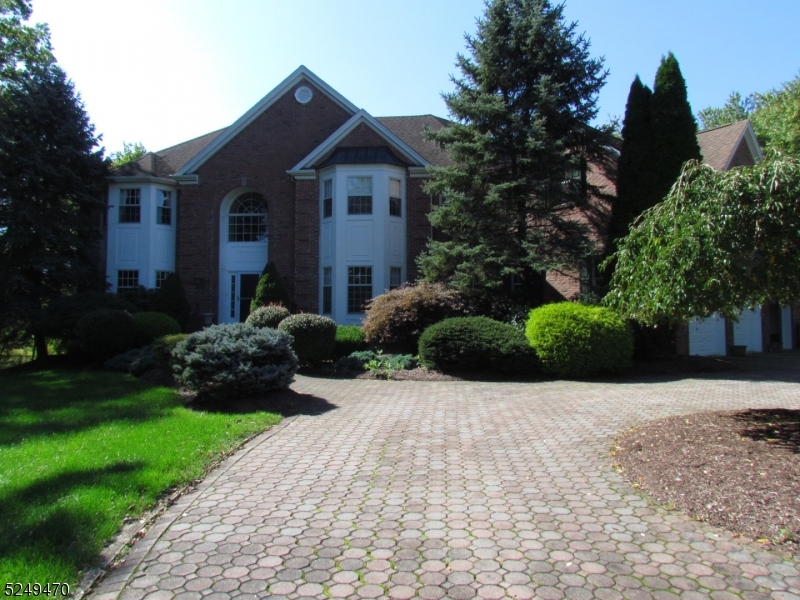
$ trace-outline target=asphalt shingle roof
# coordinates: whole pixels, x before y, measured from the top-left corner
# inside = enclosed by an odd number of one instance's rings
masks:
[[[727,125],[699,132],[697,138],[704,162],[718,171],[724,171],[737,149],[743,133],[749,121],[744,120]]]

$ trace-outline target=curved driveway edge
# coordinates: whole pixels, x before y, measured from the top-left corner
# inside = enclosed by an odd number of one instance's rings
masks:
[[[800,354],[794,352],[775,357],[744,360],[756,368],[704,378],[626,383],[556,381],[537,383],[399,382],[299,378],[291,388],[334,405],[326,413],[299,416],[253,440],[192,492],[179,500],[133,548],[120,568],[111,572],[90,596],[97,600],[154,598],[190,600],[232,598],[526,598],[613,599],[629,598],[800,599],[800,567],[743,539],[647,503],[613,469],[609,449],[616,432],[658,417],[702,411],[758,407],[800,408]]]

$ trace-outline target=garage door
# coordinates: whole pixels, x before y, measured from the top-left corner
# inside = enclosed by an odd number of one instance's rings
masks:
[[[742,310],[739,316],[739,321],[733,324],[734,345],[745,345],[748,352],[759,352],[763,351],[762,325],[761,318],[761,308],[757,306],[754,310],[746,309]]]
[[[699,355],[703,356],[714,355],[726,355],[725,330],[725,320],[717,314],[704,319],[694,319],[689,324],[689,353],[692,355]]]

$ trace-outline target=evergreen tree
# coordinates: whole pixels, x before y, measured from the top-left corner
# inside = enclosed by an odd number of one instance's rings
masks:
[[[548,0],[491,0],[478,23],[476,36],[466,36],[469,56],[458,54],[457,63],[463,75],[451,78],[457,90],[443,95],[454,123],[428,136],[449,152],[454,166],[433,169],[426,190],[445,198],[442,206],[430,214],[431,223],[445,233],[448,241],[431,241],[418,262],[425,279],[447,281],[463,288],[498,288],[507,276],[516,275],[522,283],[525,299],[532,304],[540,300],[541,272],[561,267],[575,268],[579,260],[594,249],[586,227],[570,217],[575,205],[584,201],[585,181],[572,181],[573,174],[601,152],[601,133],[587,125],[597,115],[596,100],[606,76],[602,60],[589,57],[589,41],[576,32],[577,24],[564,22],[563,5],[553,6]]]
[[[686,84],[675,56],[670,52],[667,57],[663,57],[656,76],[651,105],[653,129],[653,150],[655,158],[652,173],[653,199],[658,203],[666,196],[677,179],[685,162],[691,159],[702,160],[699,145],[697,141],[697,124],[688,101]],[[650,205],[641,208],[647,209]]]
[[[72,84],[55,64],[27,68],[24,74],[0,90],[0,282],[0,332],[14,334],[29,323],[51,299],[74,290],[103,289],[104,277],[100,269],[99,239],[103,204],[98,187],[106,170],[101,150],[96,150],[98,140]],[[46,355],[46,341],[40,336],[36,339],[37,355]]]
[[[255,295],[251,302],[250,311],[255,311],[258,307],[265,306],[269,304],[279,304],[288,307],[290,303],[289,291],[282,277],[273,262],[269,262],[265,267],[258,282]]]
[[[652,197],[649,175],[653,167],[654,160],[652,123],[650,106],[652,95],[650,88],[643,84],[637,76],[631,85],[622,128],[622,143],[619,157],[616,187],[617,197],[612,207],[612,219],[610,237],[612,242],[627,235],[629,226],[643,210],[659,200]]]
[[[156,291],[153,299],[152,308],[153,311],[162,312],[172,317],[180,324],[181,328],[184,332],[188,330],[191,311],[191,307],[186,297],[184,289],[178,273],[170,273],[162,283],[160,288]]]

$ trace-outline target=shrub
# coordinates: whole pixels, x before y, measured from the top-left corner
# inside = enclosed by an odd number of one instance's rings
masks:
[[[348,356],[355,352],[365,349],[366,345],[365,340],[365,334],[359,326],[353,325],[338,325],[336,331],[333,358],[335,359]]]
[[[282,305],[274,304],[265,306],[261,306],[255,309],[246,319],[246,323],[256,327],[262,327],[277,328],[280,322],[291,315],[290,311]]]
[[[414,369],[418,366],[419,362],[416,357],[409,354],[397,354],[383,357],[382,356],[379,362],[379,367],[394,370],[410,370]]]
[[[191,308],[184,291],[181,280],[178,273],[170,273],[162,283],[160,288],[155,292],[152,304],[152,310],[165,313],[177,321],[180,326],[182,331],[188,331],[191,312]]]
[[[152,344],[141,348],[133,349],[109,359],[103,363],[103,367],[108,370],[119,371],[131,374],[135,376],[140,376],[146,372],[163,366],[165,364],[161,360],[153,345]]]
[[[483,317],[457,317],[444,320],[427,328],[419,339],[419,354],[423,364],[445,370],[492,370],[508,372],[521,372],[530,371],[535,368],[535,357],[523,333],[511,325]]]
[[[121,290],[117,294],[120,299],[133,307],[131,313],[156,310],[154,307],[154,301],[156,296],[157,290],[147,288],[141,285],[137,287]]]
[[[171,362],[171,355],[176,345],[187,338],[189,334],[178,333],[173,335],[166,335],[155,340],[153,344],[153,348],[157,355],[162,365],[169,365]]]
[[[31,333],[38,333],[49,339],[57,339],[66,347],[72,341],[77,339],[75,328],[78,321],[82,316],[101,309],[125,310],[131,312],[135,310],[135,306],[115,295],[97,291],[88,291],[53,299],[43,311],[40,317],[31,324]]]
[[[291,338],[287,333],[269,328],[258,328],[242,323],[223,325],[215,325],[190,335],[177,344],[172,354],[173,369],[177,382],[190,390],[210,395],[254,394],[289,387],[298,368],[298,360],[291,347]]]
[[[289,306],[290,300],[289,291],[282,277],[273,262],[269,262],[265,267],[258,282],[254,298],[252,299],[250,309],[252,311],[261,306],[265,306],[271,304],[281,304],[285,306]]]
[[[76,325],[76,331],[82,350],[93,359],[99,362],[103,362],[108,359],[140,345],[141,333],[139,328],[130,313],[125,311],[109,309],[102,309],[90,313],[80,318]]]
[[[418,361],[415,357],[408,354],[386,355],[372,351],[371,350],[353,352],[348,356],[339,358],[334,365],[336,371],[346,370],[359,371],[366,370],[410,370],[418,367]]]
[[[140,312],[133,315],[134,320],[141,331],[142,339],[144,343],[150,343],[157,339],[167,335],[172,335],[181,333],[181,326],[175,319],[164,313],[158,312]]]
[[[335,343],[336,325],[332,319],[318,315],[306,313],[289,316],[279,324],[278,329],[286,332],[292,336],[292,347],[301,363],[313,365],[332,357]]]
[[[630,367],[633,348],[632,334],[629,326],[621,317],[604,307],[582,305],[576,303],[565,302],[543,306],[531,311],[526,327],[526,335],[546,372],[562,377],[577,376],[587,376],[603,372],[620,372]]]
[[[419,337],[427,327],[449,317],[466,315],[470,312],[463,293],[440,283],[422,283],[401,287],[376,297],[369,304],[367,308],[363,328],[367,342],[383,344],[405,352],[416,352]]]
[[[365,370],[366,365],[372,361],[378,359],[378,354],[370,350],[366,350],[364,351],[356,351],[347,356],[339,358],[334,364],[334,367],[336,371],[346,370],[357,371]]]

